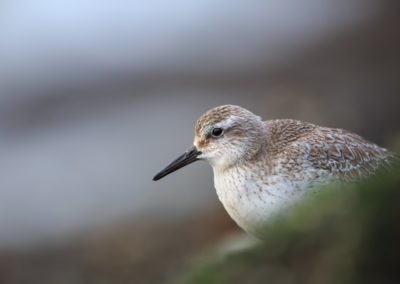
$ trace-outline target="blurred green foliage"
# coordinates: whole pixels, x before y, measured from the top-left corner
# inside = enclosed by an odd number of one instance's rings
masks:
[[[243,251],[229,254],[222,259],[211,258],[195,266],[183,282],[191,284],[258,283],[290,284],[309,283],[307,284],[322,283],[326,284],[335,283],[381,283],[400,283],[400,262],[399,258],[400,246],[400,167],[392,172],[378,175],[374,178],[357,185],[327,189],[299,206],[272,223],[266,231],[264,244]]]

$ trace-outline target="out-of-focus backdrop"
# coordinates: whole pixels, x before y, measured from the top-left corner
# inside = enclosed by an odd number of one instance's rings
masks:
[[[8,0],[0,2],[0,283],[163,283],[184,269],[188,260],[237,230],[220,206],[213,188],[211,168],[204,163],[197,163],[156,183],[151,181],[154,174],[192,144],[195,119],[209,108],[223,104],[239,104],[268,119],[277,118],[295,118],[329,126],[350,129],[390,149],[398,148],[400,137],[400,67],[399,6],[397,1],[373,0],[322,1],[318,0],[291,1],[287,0],[251,1],[90,1]]]

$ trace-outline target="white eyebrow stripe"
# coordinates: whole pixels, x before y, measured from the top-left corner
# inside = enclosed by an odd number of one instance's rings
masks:
[[[240,120],[241,119],[237,116],[231,115],[233,116],[228,117],[227,119],[216,124],[215,127],[222,128],[226,129],[231,127],[237,124]]]

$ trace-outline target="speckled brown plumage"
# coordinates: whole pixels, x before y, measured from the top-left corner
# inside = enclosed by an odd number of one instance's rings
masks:
[[[271,157],[282,155],[293,156],[303,156],[310,162],[311,166],[317,169],[326,171],[335,178],[342,181],[355,181],[369,177],[373,174],[380,168],[388,168],[395,159],[394,154],[352,132],[341,129],[330,128],[317,126],[309,123],[293,120],[283,119],[279,120],[266,121],[266,126],[269,130],[269,144],[268,151]]]

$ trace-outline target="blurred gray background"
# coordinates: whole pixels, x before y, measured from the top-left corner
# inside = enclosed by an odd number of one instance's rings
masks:
[[[374,141],[392,149],[399,146],[400,135],[398,106],[400,101],[399,6],[396,1],[368,0],[327,1],[314,0],[294,1],[285,0],[253,1],[83,1],[12,0],[0,2],[0,250],[0,278],[9,283],[18,283],[21,271],[30,271],[44,284],[54,263],[31,268],[32,259],[42,259],[42,250],[72,248],[79,260],[88,247],[103,247],[117,239],[132,250],[128,256],[136,255],[134,263],[126,266],[133,271],[142,265],[149,253],[145,249],[137,257],[135,248],[157,243],[164,244],[150,256],[149,264],[169,246],[178,245],[177,240],[192,240],[188,244],[199,248],[235,228],[221,208],[213,188],[211,168],[204,163],[197,163],[157,183],[151,181],[154,174],[192,144],[194,123],[201,114],[210,108],[222,104],[239,104],[268,119],[279,118],[295,118],[329,126],[353,130]],[[86,283],[80,275],[84,269],[58,250],[63,268],[70,267],[71,283]],[[54,279],[69,279],[59,270]],[[126,279],[149,279],[136,277],[127,273]],[[1,262],[12,255],[15,261]]]

